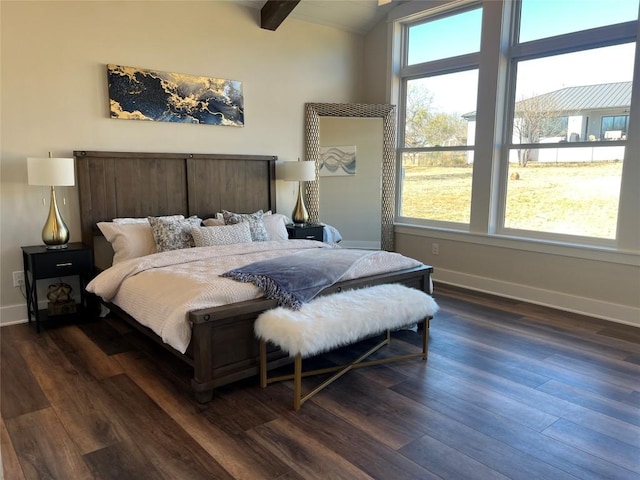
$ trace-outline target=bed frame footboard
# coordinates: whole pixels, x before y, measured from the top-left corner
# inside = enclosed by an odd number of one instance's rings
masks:
[[[197,400],[202,403],[210,401],[215,388],[259,373],[258,346],[254,339],[253,326],[255,320],[260,313],[277,306],[277,300],[259,299],[191,312],[188,317],[192,325],[192,340],[187,353],[193,360],[194,375],[191,384]],[[269,355],[274,362],[280,355],[275,350]]]
[[[277,307],[277,301],[263,298],[195,311],[189,313],[189,320],[192,325],[192,339],[186,352],[182,354],[167,344],[150,329],[142,325],[116,305],[106,303],[112,314],[123,320],[193,368],[191,386],[197,401],[203,404],[211,401],[215,388],[250,377],[259,378],[260,368],[260,347],[254,331],[254,324],[259,315],[265,311]],[[431,279],[432,267],[424,266],[413,269],[338,283],[324,290],[320,295],[324,295],[381,284],[398,283],[431,294]],[[289,355],[270,343],[266,352],[266,360],[270,369],[288,364],[293,361]]]

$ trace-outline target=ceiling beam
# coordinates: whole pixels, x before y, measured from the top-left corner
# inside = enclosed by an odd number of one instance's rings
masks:
[[[300,1],[301,0],[267,0],[261,10],[261,28],[269,30],[275,31],[286,18],[290,14]]]

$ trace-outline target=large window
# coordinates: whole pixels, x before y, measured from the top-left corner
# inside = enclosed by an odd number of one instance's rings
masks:
[[[404,131],[400,132],[402,143],[401,156],[402,174],[400,216],[416,219],[468,225],[470,219],[474,132],[466,115],[476,109],[478,85],[478,53],[480,49],[481,9],[476,7],[431,19],[408,27],[407,69],[409,73],[403,83]]]
[[[575,9],[584,3],[565,0],[501,1],[500,14],[482,22],[482,4],[451,2],[456,8],[404,24],[404,63],[400,70],[401,102],[400,160],[398,220],[403,223],[448,228],[455,230],[594,245],[613,245],[619,234],[621,208],[623,172],[634,171],[639,167],[623,168],[629,139],[640,127],[631,124],[632,92],[640,80],[633,77],[637,45],[639,0],[590,0],[578,15]],[[433,42],[419,41],[419,37],[433,39],[446,34],[441,25],[446,25],[449,33],[442,42],[451,56],[444,58]],[[479,25],[503,32],[499,40],[492,42],[491,33],[478,30]],[[478,89],[482,96],[496,100],[491,108],[477,103]],[[477,37],[482,34],[483,44],[480,52]],[[490,174],[474,174],[479,167]]]

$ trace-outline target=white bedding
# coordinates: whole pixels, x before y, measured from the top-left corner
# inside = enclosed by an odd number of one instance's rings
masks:
[[[158,253],[121,262],[105,270],[89,283],[87,290],[116,305],[160,336],[163,341],[182,353],[186,352],[191,336],[191,328],[187,316],[190,311],[263,297],[262,291],[250,283],[244,283],[218,276],[229,270],[262,260],[274,258],[307,249],[337,248],[333,245],[309,240],[281,240],[194,248]],[[421,262],[395,253],[380,251],[372,251],[340,280],[344,280],[420,266]]]

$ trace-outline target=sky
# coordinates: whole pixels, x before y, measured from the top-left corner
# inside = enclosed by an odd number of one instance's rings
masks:
[[[517,99],[559,89],[564,87],[626,81],[631,81],[633,73],[634,44],[627,44],[518,63]],[[522,21],[519,40],[523,42],[595,27],[638,19],[639,0],[522,0]],[[413,64],[478,51],[480,46],[481,9],[476,9],[452,17],[448,17],[411,28],[409,36],[410,46],[409,64]],[[461,72],[454,74],[424,79],[425,85],[435,96],[435,105],[450,113],[465,113],[476,110],[477,72]],[[428,46],[437,45],[438,49],[419,47],[423,45]]]
[[[516,95],[516,99],[520,99],[570,86],[576,86],[627,81],[631,81],[633,77],[634,44],[624,44],[604,48],[555,56],[546,58],[519,62]]]

